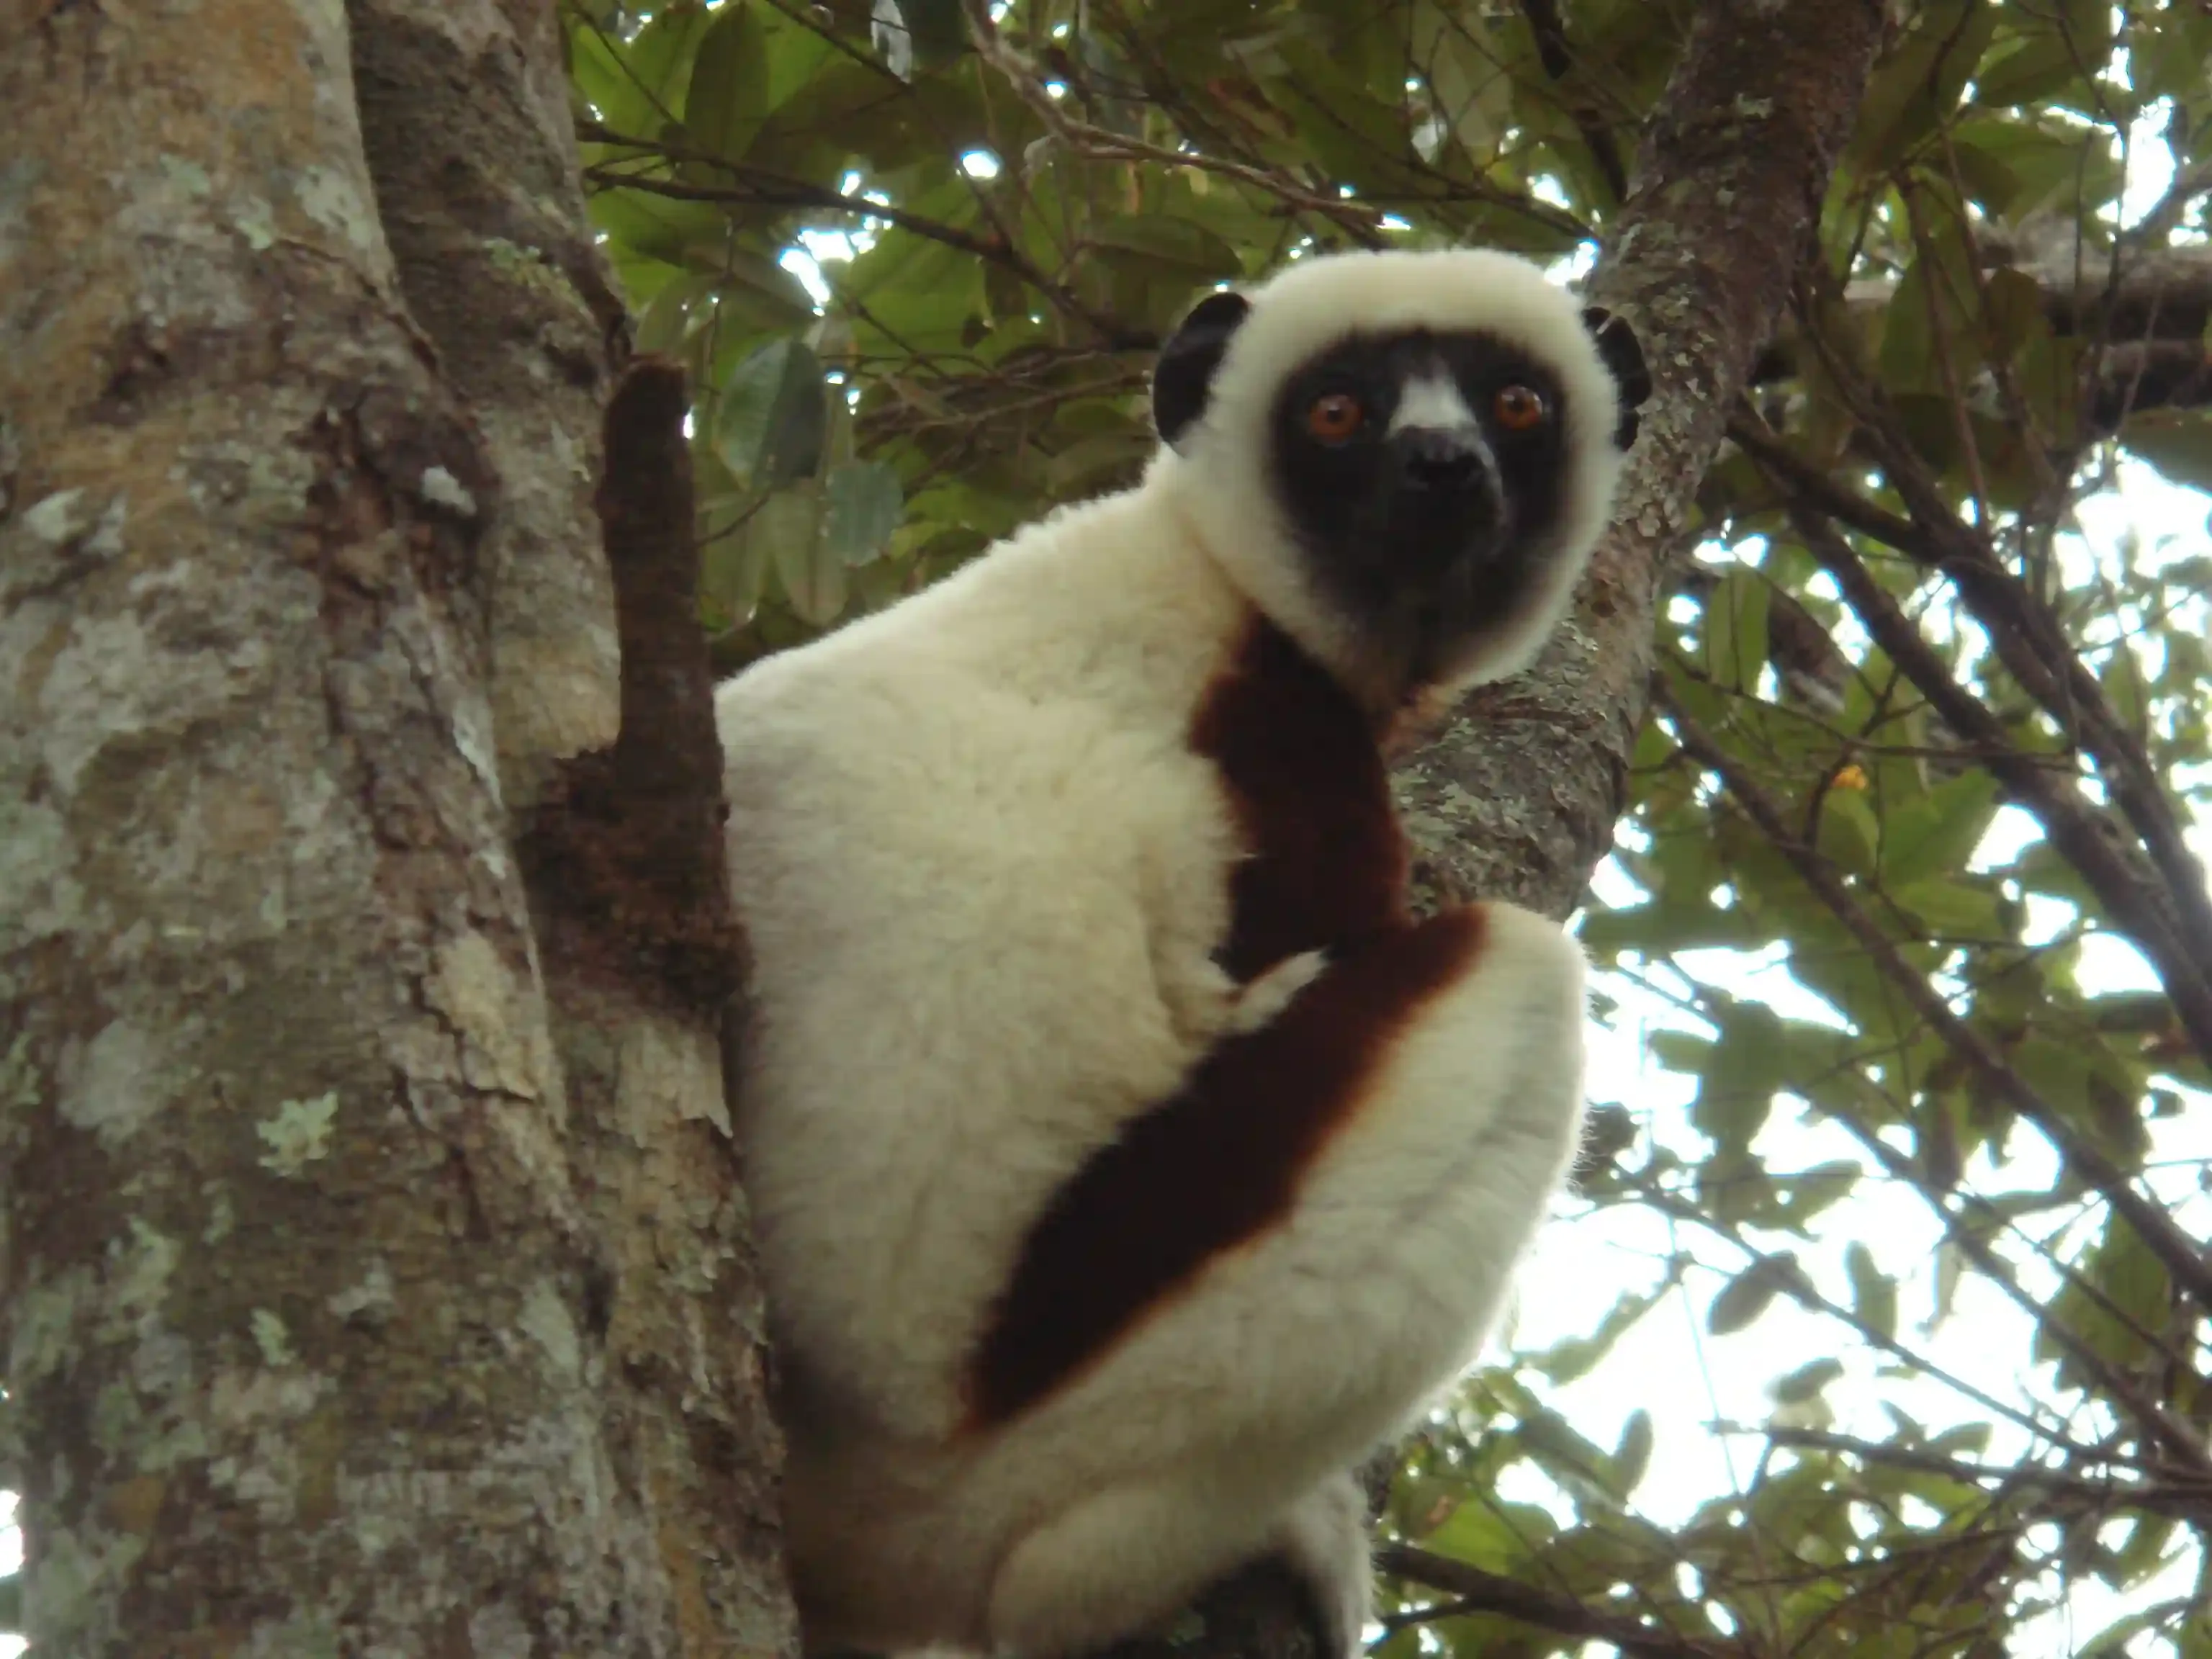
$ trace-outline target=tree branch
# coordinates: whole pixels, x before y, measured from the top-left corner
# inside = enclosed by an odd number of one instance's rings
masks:
[[[1718,775],[1753,824],[1850,933],[1884,978],[1895,985],[1917,1017],[1956,1054],[1980,1085],[2037,1127],[2073,1169],[2132,1225],[2180,1287],[2206,1309],[2212,1310],[2212,1261],[2154,1201],[2138,1192],[2124,1172],[2076,1132],[1899,953],[1894,943],[1846,890],[1840,878],[1793,828],[1785,811],[1703,727],[1666,693],[1662,682],[1657,690],[1678,740],[1692,758]]]
[[[1723,1431],[1763,1437],[1779,1445],[1843,1453],[1867,1462],[1928,1473],[1966,1484],[1996,1483],[2029,1487],[2065,1495],[2099,1509],[2124,1507],[2187,1518],[2203,1515],[2212,1504],[2212,1481],[2184,1477],[2130,1480],[2086,1477],[2024,1464],[1996,1465],[1970,1462],[1923,1449],[1877,1443],[1826,1431],[1771,1425]]]
[[[1984,272],[2004,267],[2023,272],[2037,283],[2045,319],[2057,333],[2094,337],[2099,346],[2086,366],[2081,410],[2088,438],[2111,437],[2130,413],[2158,407],[2202,408],[2212,404],[2212,353],[2208,352],[2204,329],[2212,318],[2212,247],[2151,248],[2132,235],[2123,240],[2117,281],[2101,269],[2093,279],[2075,269],[2069,251],[2045,243],[2021,246],[1985,226],[1967,231]],[[1789,380],[1802,374],[1806,353],[1818,350],[1802,319],[1792,319],[1761,355],[1752,377],[1754,385]],[[1842,301],[1855,328],[1875,324],[1895,297],[1898,283],[1887,277],[1862,277],[1847,283]],[[2197,194],[2212,170],[2200,166],[2196,171]]]
[[[1575,64],[1556,0],[1520,0],[1522,12],[1530,27],[1545,73],[1554,83],[1561,82],[1571,71]],[[1616,203],[1628,195],[1627,171],[1614,136],[1583,108],[1570,108],[1567,112]]]
[[[2195,926],[2194,913],[2207,902],[2195,861],[2175,828],[2166,864],[2154,871],[2138,863],[2129,837],[2039,758],[2021,752],[1995,713],[1958,682],[1893,597],[1875,580],[1826,519],[1828,509],[1933,568],[1955,573],[1960,562],[1936,543],[1924,526],[1895,519],[1832,483],[1744,419],[1731,425],[1731,435],[1792,493],[1790,514],[1809,552],[1833,578],[1869,633],[1961,741],[1975,749],[2002,785],[2042,823],[2053,844],[2092,888],[2114,925],[2151,960],[2197,1051],[2212,1059],[2212,927]],[[2017,659],[2033,696],[2039,684],[2051,699],[2037,698],[2069,734],[2067,714],[2081,714],[2081,707],[2051,690],[2050,670],[2035,658],[2054,649],[2079,673],[2070,647],[2028,645],[2005,625],[2008,617],[1977,612],[2008,669]],[[2140,787],[2128,790],[2125,757],[2106,773],[2116,799],[2131,800],[2154,823]],[[1963,586],[1992,611],[2010,610],[2013,601],[1990,603],[1998,584],[1985,578]]]
[[[1611,838],[1648,692],[1656,604],[1727,416],[1790,291],[1835,157],[1855,119],[1884,10],[1875,0],[1718,0],[1702,8],[1640,155],[1632,193],[1609,231],[1588,297],[1628,317],[1658,380],[1609,535],[1583,585],[1574,617],[1530,672],[1470,696],[1433,741],[1399,767],[1396,793],[1415,846],[1421,898],[1431,902],[1474,894],[1511,899],[1558,916],[1571,911]]]
[[[1379,1570],[1459,1597],[1466,1610],[1501,1614],[1558,1634],[1608,1642],[1632,1659],[1716,1659],[1743,1651],[1735,1644],[1709,1644],[1656,1628],[1631,1617],[1592,1607],[1572,1597],[1508,1577],[1404,1543],[1389,1543],[1377,1549],[1376,1560]]]
[[[654,158],[710,167],[730,175],[737,182],[726,186],[702,185],[632,172],[610,161],[585,168],[586,181],[604,188],[630,189],[670,199],[699,201],[733,206],[811,210],[869,216],[1008,270],[1036,289],[1067,315],[1085,324],[1115,349],[1152,349],[1159,343],[1151,331],[1133,329],[1108,314],[1097,312],[1033,264],[1010,240],[982,236],[889,204],[856,196],[744,163],[734,163],[683,147],[626,137],[593,122],[579,123],[579,135],[593,142],[629,148]]]
[[[1982,625],[2006,671],[2097,763],[2103,783],[2141,838],[2166,890],[2160,922],[2174,935],[2181,963],[2195,965],[2207,1015],[2212,1015],[2212,895],[2207,890],[2204,870],[2189,848],[2179,820],[2141,742],[2120,719],[2046,603],[2003,563],[1984,533],[1966,524],[1945,501],[1938,484],[1877,399],[1869,434],[1882,456],[1887,480],[1905,501],[1918,534],[1910,551],[1948,579],[1967,611]]]

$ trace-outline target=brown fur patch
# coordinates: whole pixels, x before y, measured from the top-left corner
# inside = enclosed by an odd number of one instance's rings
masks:
[[[1192,725],[1191,747],[1214,762],[1231,797],[1248,858],[1231,872],[1232,926],[1218,958],[1234,978],[1247,981],[1290,956],[1317,948],[1340,948],[1403,919],[1407,857],[1374,726],[1351,696],[1276,627],[1255,618],[1235,660],[1210,690]]]
[[[1213,686],[1193,723],[1192,746],[1219,766],[1251,856],[1232,872],[1233,924],[1220,959],[1240,981],[1305,950],[1328,949],[1329,968],[1267,1027],[1218,1043],[1176,1094],[1141,1115],[1074,1174],[1031,1231],[1013,1277],[975,1351],[969,1391],[973,1426],[1001,1424],[1045,1397],[1110,1347],[1152,1308],[1192,1280],[1207,1261],[1254,1238],[1291,1212],[1304,1174],[1336,1131],[1353,1117],[1400,1034],[1427,1000],[1462,976],[1483,942],[1484,912],[1465,908],[1413,925],[1403,909],[1406,858],[1373,729],[1350,697],[1273,626],[1256,623],[1232,665]]]

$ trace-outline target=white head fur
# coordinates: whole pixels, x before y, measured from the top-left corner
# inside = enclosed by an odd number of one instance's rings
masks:
[[[1602,311],[1587,310],[1526,259],[1486,250],[1346,253],[1297,263],[1245,295],[1219,294],[1200,303],[1163,355],[1156,398],[1172,396],[1168,422],[1200,397],[1198,411],[1167,439],[1147,476],[1261,611],[1365,699],[1387,702],[1414,690],[1449,689],[1504,677],[1528,666],[1562,617],[1608,519],[1618,476],[1650,381],[1632,335]],[[1429,660],[1407,663],[1410,641],[1372,616],[1353,617],[1322,581],[1269,466],[1279,397],[1299,369],[1348,340],[1381,342],[1407,334],[1480,337],[1542,368],[1553,380],[1564,427],[1557,514],[1518,555],[1531,574],[1510,605],[1423,649]],[[1440,362],[1434,372],[1406,380],[1402,410],[1424,401],[1471,415]]]

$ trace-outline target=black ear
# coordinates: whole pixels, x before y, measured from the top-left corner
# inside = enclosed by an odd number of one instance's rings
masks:
[[[1153,374],[1152,403],[1156,428],[1162,440],[1172,447],[1204,411],[1212,381],[1231,336],[1250,309],[1250,302],[1241,295],[1224,290],[1207,296],[1190,312],[1161,349]]]
[[[1616,448],[1625,451],[1633,444],[1638,430],[1638,410],[1652,394],[1653,384],[1641,346],[1626,319],[1601,307],[1592,307],[1584,309],[1582,318],[1595,338],[1601,357],[1616,383],[1621,414],[1614,435]]]

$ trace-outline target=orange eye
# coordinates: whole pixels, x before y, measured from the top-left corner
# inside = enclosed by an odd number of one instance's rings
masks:
[[[1306,417],[1307,430],[1314,437],[1326,444],[1340,444],[1347,441],[1361,428],[1365,413],[1359,401],[1349,393],[1337,392],[1322,395],[1310,406]]]
[[[1522,431],[1534,428],[1547,418],[1549,410],[1541,395],[1528,386],[1516,384],[1502,389],[1497,395],[1493,405],[1493,413],[1499,425],[1508,430]]]

